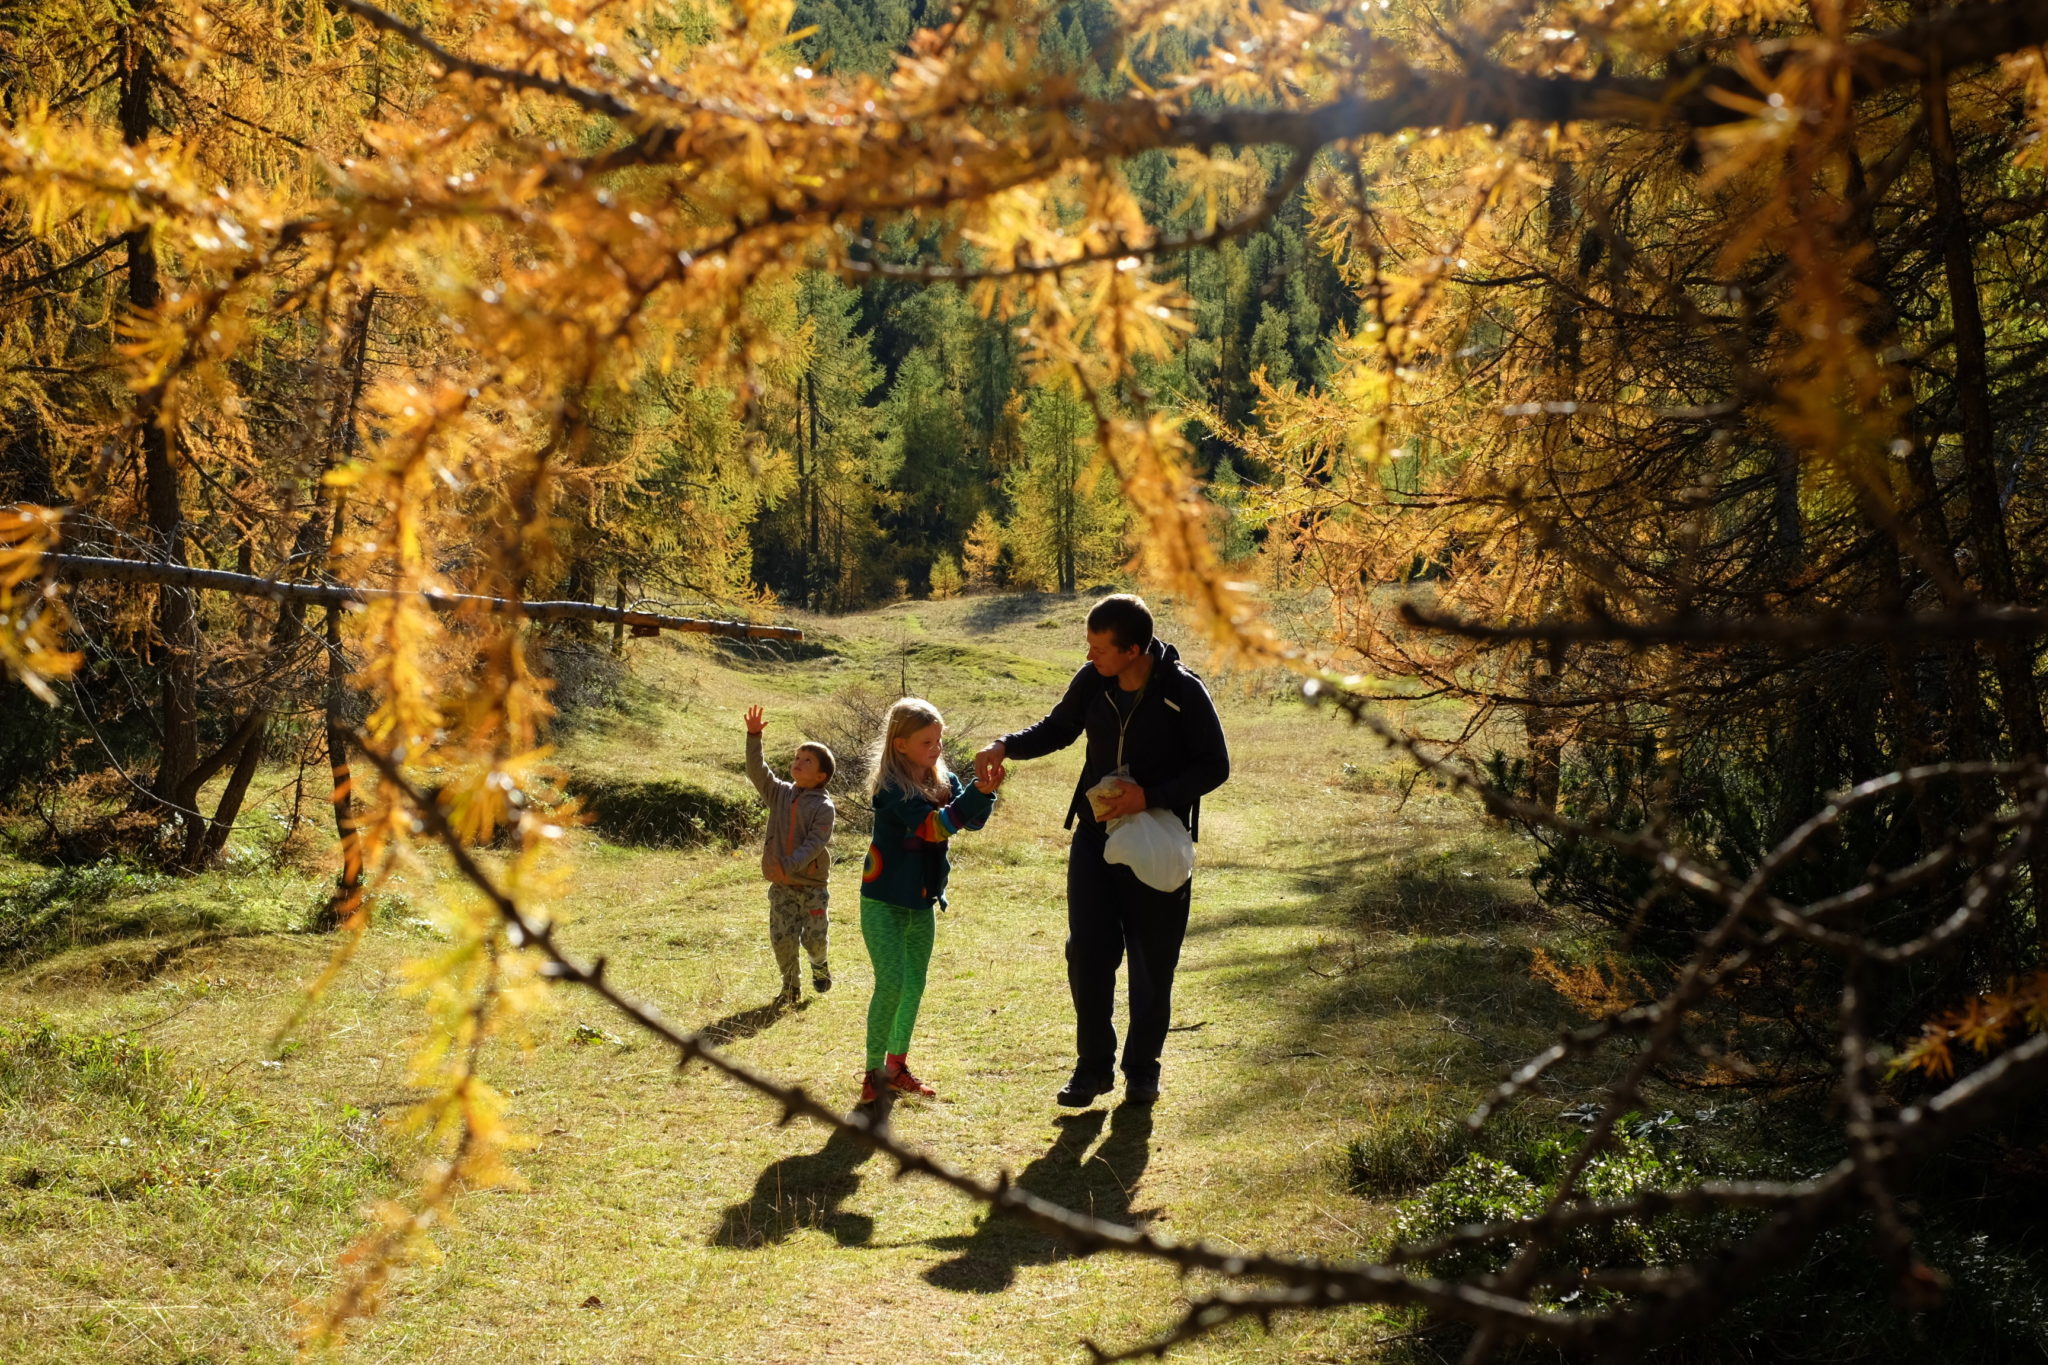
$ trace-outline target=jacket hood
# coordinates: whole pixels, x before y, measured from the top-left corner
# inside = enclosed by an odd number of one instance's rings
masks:
[[[1166,674],[1183,675],[1188,672],[1181,662],[1180,653],[1175,645],[1155,636],[1146,649],[1146,653],[1153,659],[1155,676],[1163,670]]]

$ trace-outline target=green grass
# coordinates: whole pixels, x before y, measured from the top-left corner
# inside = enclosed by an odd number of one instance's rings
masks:
[[[1037,1192],[1106,1215],[1236,1246],[1348,1255],[1375,1248],[1421,1168],[1361,1180],[1361,1151],[1389,1149],[1465,1107],[1568,1018],[1561,1001],[1527,974],[1528,950],[1544,930],[1517,875],[1528,854],[1443,793],[1415,786],[1338,718],[1296,706],[1273,678],[1215,674],[1236,763],[1232,783],[1205,803],[1196,894],[1159,1109],[1061,1113],[1050,1101],[1072,1060],[1063,963],[1064,810],[1079,753],[1016,766],[990,829],[963,837],[913,1057],[946,1100],[897,1110],[897,1132],[975,1172],[1014,1171]],[[516,1159],[531,1188],[465,1198],[438,1261],[410,1269],[352,1351],[362,1361],[1060,1361],[1085,1359],[1079,1339],[1124,1345],[1162,1329],[1202,1283],[1141,1260],[1075,1255],[805,1125],[778,1126],[775,1112],[701,1067],[682,1074],[588,999],[561,992],[534,1024],[530,1047],[505,1046],[488,1064],[534,1147]],[[374,1120],[399,1106],[418,1007],[393,992],[401,964],[433,946],[419,915],[432,873],[414,870],[396,887],[362,955],[279,1060],[265,1043],[324,959],[323,940],[290,932],[320,902],[319,880],[237,872],[112,890],[90,914],[105,922],[134,905],[184,904],[186,920],[136,918],[118,937],[72,946],[51,939],[0,981],[0,1014],[73,1040],[143,1028],[165,1087],[200,1085],[206,1102],[266,1117],[233,1128],[237,1150],[287,1172],[337,1133],[361,1159],[329,1183],[253,1189],[218,1180],[178,1187],[177,1199],[109,1201],[72,1177],[37,1188],[42,1232],[0,1240],[0,1304],[69,1305],[32,1314],[0,1308],[0,1360],[264,1359],[288,1349],[293,1300],[321,1290],[367,1199],[403,1193],[412,1160]],[[766,705],[771,764],[830,717],[846,689],[912,687],[984,738],[1042,715],[1079,661],[1084,599],[1016,597],[914,603],[812,625],[832,652],[792,663],[737,658],[704,642],[635,641],[632,674],[612,705],[564,729],[563,768],[609,781],[744,789],[742,711]],[[853,923],[861,843],[850,835],[834,849],[834,992],[780,1013],[752,842],[648,848],[587,828],[572,836],[575,872],[556,906],[574,951],[609,955],[612,979],[682,1024],[718,1025],[736,1056],[788,1080],[852,1101],[870,978]],[[1175,1357],[1208,1362],[1368,1359],[1394,1319],[1364,1310],[1232,1331]],[[35,1127],[38,1105],[8,1109],[7,1152],[81,1152],[119,1128],[112,1109],[81,1100],[59,1136]],[[145,964],[242,889],[279,909],[182,948],[148,974],[108,973],[94,955],[117,950]],[[179,1270],[47,1229],[118,1206],[127,1232]],[[52,1099],[81,1085],[53,1061],[36,1084]],[[44,874],[0,863],[0,888]]]
[[[148,981],[190,949],[230,938],[304,931],[325,895],[315,878],[296,871],[268,866],[182,879],[112,861],[69,867],[48,868],[0,860],[0,968],[27,968],[33,980],[53,971],[71,976],[129,983]]]
[[[323,1292],[326,1265],[354,1234],[352,1209],[366,1191],[390,1185],[395,1175],[363,1112],[345,1107],[322,1119],[293,1114],[238,1088],[187,1070],[168,1054],[134,1037],[75,1032],[42,1018],[0,1027],[0,1341],[10,1361],[43,1358],[160,1361],[279,1358],[287,1353],[282,1308],[293,1296]]]

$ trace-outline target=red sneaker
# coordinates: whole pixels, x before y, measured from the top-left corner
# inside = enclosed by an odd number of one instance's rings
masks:
[[[895,1074],[889,1078],[888,1085],[891,1090],[924,1098],[936,1098],[936,1090],[918,1078],[899,1062],[899,1068]]]
[[[874,1105],[881,1098],[876,1087],[875,1080],[878,1073],[873,1071],[863,1072],[861,1093],[857,1105],[861,1107]]]

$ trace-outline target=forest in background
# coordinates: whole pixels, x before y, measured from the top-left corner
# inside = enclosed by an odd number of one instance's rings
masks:
[[[1273,6],[495,8],[75,3],[6,6],[4,359],[0,648],[27,686],[0,700],[0,786],[25,848],[59,860],[121,853],[192,871],[219,855],[258,769],[292,752],[331,761],[344,869],[331,920],[361,927],[361,870],[418,832],[541,858],[545,835],[526,796],[551,714],[547,654],[514,616],[438,616],[419,593],[828,610],[1003,586],[1072,591],[1126,567],[1182,602],[1231,658],[1284,667],[1540,843],[1537,888],[1627,956],[1578,984],[1601,1021],[1560,1051],[1626,1055],[1565,1174],[1531,1207],[1499,1202],[1476,1292],[1432,1304],[1477,1324],[1476,1350],[1558,1328],[1560,1295],[1588,1295],[1572,1332],[1638,1334],[1675,1302],[1708,1312],[1854,1210],[1901,1301],[1939,1293],[1892,1182],[1938,1145],[1934,1223],[2023,1259],[2038,1250],[1997,1213],[2037,1187],[2038,1126],[1989,1127],[1989,1107],[2042,1069],[2048,891],[2041,667],[2043,548],[2044,6],[1712,4],[1678,18],[1647,4],[1305,12]],[[1778,1186],[1687,1197],[1732,1218],[1709,1239],[1600,1248],[1616,1265],[1571,1264],[1582,1176],[1660,1086],[1774,1098],[1817,1128]],[[360,614],[180,586],[43,574],[45,550],[401,591]],[[507,988],[493,975],[439,1023],[453,1039],[485,1037]],[[532,966],[517,916],[475,921],[477,952]],[[1410,732],[1400,707],[1445,698],[1470,707],[1464,732]],[[451,1062],[440,1100],[477,1134],[475,1073]],[[1395,1290],[1336,1275],[1327,1302]],[[1417,1260],[1465,1266],[1455,1235]],[[427,804],[404,770],[447,774]]]
[[[1025,362],[1030,311],[991,317],[951,281],[844,280],[810,270],[752,291],[746,372],[739,382],[663,365],[592,393],[573,495],[551,507],[551,553],[526,579],[523,594],[650,608],[680,602],[730,613],[775,604],[845,612],[903,597],[1008,589],[1071,592],[1121,575],[1130,559],[1131,514],[1099,443],[1095,413],[1065,380],[1034,381]],[[76,218],[45,237],[27,205],[3,297],[11,353],[0,503],[79,504],[64,527],[71,553],[169,559],[285,579],[306,577],[322,546],[375,548],[378,519],[326,486],[359,454],[368,396],[449,364],[459,344],[419,296],[385,282],[362,289],[320,340],[302,310],[249,329],[227,404],[133,466],[110,458],[111,428],[127,419],[119,368],[136,357],[121,317],[162,297],[154,245],[133,232],[97,238]],[[10,18],[9,109],[74,112],[127,147],[169,138],[214,173],[295,188],[374,150],[377,125],[434,96],[431,70],[375,29],[350,46],[351,17],[293,23],[256,4],[185,20],[175,7],[17,6]],[[11,739],[0,740],[0,789],[12,795],[86,765],[92,800],[155,770],[144,783],[182,809],[222,770],[235,779],[217,809],[187,820],[174,860],[197,866],[223,847],[257,762],[324,744],[317,718],[352,706],[332,665],[345,649],[338,618],[326,636],[281,617],[267,627],[236,601],[166,593],[152,623],[137,617],[134,593],[75,594],[73,608],[96,620],[58,722],[19,692],[1,701]],[[1264,533],[1246,486],[1273,474],[1242,446],[1200,429],[1197,413],[1248,420],[1260,380],[1317,388],[1359,303],[1312,240],[1307,202],[1293,197],[1255,230],[1175,255],[1169,268],[1192,300],[1184,346],[1141,364],[1146,401],[1186,412],[1201,475],[1234,518],[1222,535],[1231,558],[1249,556]],[[1171,234],[1196,230],[1257,203],[1281,172],[1278,153],[1251,148],[1197,174],[1162,149],[1132,158],[1129,179],[1144,220]],[[819,70],[881,73],[925,18],[897,4],[799,7],[796,50]],[[1096,0],[1052,9],[1027,41],[1023,69],[1094,92],[1124,87],[1112,9]],[[940,261],[951,232],[938,222],[879,225],[855,255],[916,271]],[[151,816],[63,835],[49,792],[49,837],[72,851],[131,843]],[[654,34],[687,45],[704,21],[689,5],[655,9]],[[1179,32],[1139,64],[1159,80],[1186,64],[1195,40]],[[145,631],[192,656],[161,678]],[[457,576],[470,549],[452,545],[434,567]],[[289,69],[313,82],[275,87],[268,78]],[[353,581],[383,581],[372,562]]]

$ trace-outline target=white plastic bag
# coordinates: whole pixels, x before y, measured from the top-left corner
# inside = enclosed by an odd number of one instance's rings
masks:
[[[1163,892],[1177,891],[1190,880],[1195,862],[1195,847],[1189,831],[1171,811],[1153,807],[1134,815],[1111,821],[1104,857],[1106,862],[1127,864],[1146,885]]]

